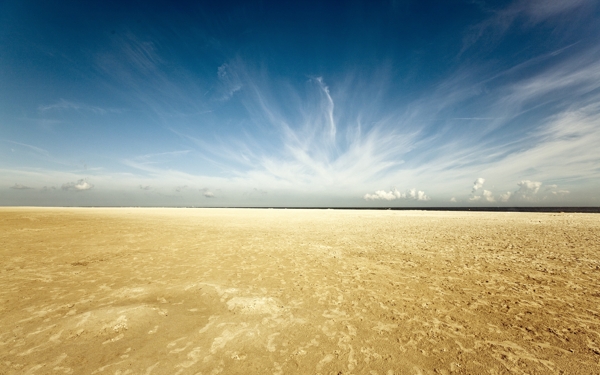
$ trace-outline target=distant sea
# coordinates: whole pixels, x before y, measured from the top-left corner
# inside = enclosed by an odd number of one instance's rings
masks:
[[[287,207],[283,206],[261,207],[242,206],[216,207],[192,206],[63,206],[66,207],[96,208],[207,208],[240,209],[307,209],[322,210],[326,209],[335,210],[385,210],[408,211],[437,211],[492,212],[522,212],[575,213],[600,213],[600,207],[332,207],[305,207],[291,206]],[[37,206],[40,207],[51,208],[54,206]]]
[[[535,212],[564,213],[600,213],[600,207],[230,207],[232,208],[273,209],[323,209],[346,210],[399,210],[403,211],[407,210],[430,211],[469,211],[492,212]]]

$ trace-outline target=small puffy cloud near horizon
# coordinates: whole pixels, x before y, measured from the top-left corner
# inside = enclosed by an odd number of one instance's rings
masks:
[[[92,189],[94,186],[86,181],[85,179],[81,179],[76,182],[70,182],[66,183],[61,186],[62,190],[69,191],[84,191]]]
[[[523,180],[516,183],[518,189],[496,195],[491,191],[482,188],[485,182],[485,178],[477,178],[467,201],[481,203],[481,202],[496,203],[494,202],[519,204],[520,203],[534,203],[564,197],[571,192],[565,189],[561,189],[555,184],[549,185],[542,191],[543,183],[539,181]],[[455,197],[450,201],[456,202]],[[481,194],[476,193],[481,189]]]
[[[397,199],[410,199],[420,201],[426,201],[430,199],[425,193],[424,191],[421,191],[414,188],[410,189],[405,192],[400,192],[394,187],[392,191],[387,192],[383,190],[379,190],[372,194],[367,193],[362,198],[367,201],[381,200],[385,200],[389,201]]]
[[[476,192],[478,189],[482,188],[485,181],[485,179],[480,177],[475,180],[472,191],[472,194]]]

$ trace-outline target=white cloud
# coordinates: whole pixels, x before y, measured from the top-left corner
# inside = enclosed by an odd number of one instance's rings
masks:
[[[553,196],[557,196],[561,197],[571,193],[569,192],[571,191],[563,189],[559,189],[557,185],[555,184],[553,185],[548,185],[544,190],[545,193],[550,194]]]
[[[151,186],[149,185],[139,185],[139,188],[142,190],[151,190]]]
[[[456,203],[457,201],[455,197],[452,197],[450,200],[450,202]]]
[[[63,184],[61,188],[64,190],[83,191],[92,189],[94,186],[86,181],[85,179],[81,179],[76,182],[71,182]]]
[[[237,72],[235,68],[235,63],[232,63],[232,68],[228,63],[224,63],[218,67],[217,74],[218,78],[221,83],[219,90],[220,96],[217,100],[226,101],[231,99],[234,94],[242,89],[242,84]]]
[[[492,41],[496,42],[516,24],[520,26],[531,27],[541,22],[552,21],[555,23],[560,23],[570,19],[570,17],[565,17],[566,14],[578,11],[584,13],[591,8],[593,9],[595,0],[519,0],[511,2],[506,8],[491,10],[491,16],[480,23],[472,27],[469,33],[464,38],[463,52],[477,42],[482,40],[488,42]],[[521,25],[517,23],[523,21]]]
[[[543,182],[527,180],[523,180],[517,183],[518,189],[513,192],[508,191],[496,197],[491,191],[483,189],[481,195],[475,195],[474,192],[482,188],[484,180],[480,177],[475,183],[475,187],[469,198],[469,201],[474,202],[484,202],[493,203],[497,201],[502,202],[507,202],[511,201],[520,202],[533,202],[542,199],[547,199],[549,194],[555,196],[563,196],[569,193],[567,190],[558,189],[558,185],[548,185],[544,191],[545,195],[541,195],[540,190]]]
[[[515,197],[528,200],[532,198],[533,196],[537,194],[542,184],[541,182],[537,182],[528,180],[524,180],[516,184],[520,187],[514,194]]]
[[[410,198],[415,200],[424,201],[430,200],[430,198],[426,195],[424,191],[418,191],[414,188],[409,190],[406,194],[406,198]]]
[[[206,191],[203,193],[204,197],[209,198],[213,198],[215,197],[214,193],[213,193],[210,191]]]
[[[488,202],[496,202],[492,192],[488,190],[483,190],[480,195],[476,195],[477,191],[483,188],[485,182],[485,178],[480,177],[475,180],[471,193],[469,200],[473,202],[483,201],[484,200]]]
[[[392,200],[396,199],[396,197],[393,192],[387,192],[382,190],[378,190],[380,191],[377,191],[373,194],[368,194],[368,193],[364,195],[364,199],[368,201],[369,200]]]
[[[478,189],[482,188],[485,181],[485,179],[480,177],[475,180],[472,191],[472,194],[476,192]]]
[[[596,126],[600,110],[592,105],[599,102],[600,72],[599,47],[586,47],[581,43],[564,52],[558,50],[544,54],[500,72],[480,66],[472,66],[456,72],[423,97],[399,102],[394,107],[382,108],[380,98],[392,98],[393,91],[385,91],[390,76],[383,73],[378,77],[356,78],[349,74],[344,82],[325,77],[314,77],[307,80],[304,90],[284,80],[275,82],[263,71],[249,67],[240,59],[228,61],[215,72],[221,86],[215,87],[215,100],[221,96],[239,101],[249,115],[238,138],[227,133],[227,140],[211,139],[205,131],[168,123],[169,129],[195,145],[194,155],[199,155],[223,176],[229,186],[256,186],[270,191],[294,194],[326,193],[342,190],[356,197],[380,187],[393,185],[395,181],[406,181],[412,186],[428,186],[428,193],[447,201],[452,195],[458,194],[474,175],[493,176],[495,181],[518,181],[526,177],[538,181],[580,181],[584,178],[600,178],[600,171],[594,168],[600,158],[598,144],[600,132]],[[128,160],[129,165],[149,173],[154,179],[173,175],[175,171],[157,167],[155,159]],[[554,1],[550,5],[535,1],[531,6],[518,1],[522,14],[557,14],[562,6]],[[192,104],[189,99],[203,94],[186,95],[183,89],[169,86],[164,89],[171,96],[182,99],[186,107],[207,110],[199,104]],[[531,109],[549,103],[557,103],[536,117],[525,121],[518,117]],[[168,106],[150,95],[157,90],[144,90],[143,99],[165,112]],[[391,200],[390,192],[379,190],[364,196],[368,199]],[[483,181],[473,183],[473,194],[483,194]],[[153,77],[169,80],[155,65]],[[495,183],[493,190],[506,191],[513,187]],[[502,197],[482,196],[485,201]],[[551,10],[534,10],[545,6],[551,6]],[[206,175],[189,177],[201,180]]]
[[[505,193],[500,195],[499,200],[502,202],[508,202],[512,196],[513,193],[509,191],[508,191]]]
[[[532,22],[538,23],[551,17],[559,16],[577,9],[588,4],[593,4],[593,0],[571,0],[567,1],[561,0],[522,0],[517,2],[512,6],[514,13],[525,13],[531,18]]]
[[[42,105],[38,107],[38,110],[43,112],[53,110],[67,110],[86,111],[91,112],[95,114],[105,114],[110,112],[115,113],[122,112],[116,109],[105,109],[100,107],[64,100],[66,99],[61,99],[56,103],[48,105]]]
[[[301,93],[283,84],[284,92],[275,93],[267,81],[260,80],[246,72],[240,62],[228,64],[227,75],[235,68],[236,74],[243,78],[245,88],[242,100],[257,130],[268,132],[255,137],[248,132],[243,134],[245,138],[234,139],[230,137],[225,141],[208,142],[203,135],[194,136],[172,129],[175,133],[197,145],[206,160],[230,174],[234,173],[238,178],[254,181],[255,186],[272,189],[291,189],[306,192],[318,190],[329,191],[339,188],[355,187],[357,193],[381,182],[388,186],[388,181],[380,181],[382,176],[404,163],[403,155],[411,150],[411,146],[418,134],[417,130],[405,131],[397,126],[400,120],[397,116],[381,119],[368,112],[346,120],[342,132],[338,126],[338,116],[353,116],[336,105],[334,93],[321,77],[308,79],[306,92]],[[363,105],[346,107],[352,111],[367,111],[376,103],[372,100]],[[345,91],[337,93],[341,101],[347,100]],[[286,112],[290,108],[294,111],[293,116]]]
[[[493,195],[491,191],[485,190],[484,190],[482,195],[484,199],[488,202],[495,202],[496,200]]]
[[[363,198],[368,201],[371,200],[384,200],[407,199],[411,199],[421,201],[426,201],[431,199],[426,195],[424,191],[419,191],[414,188],[410,189],[405,192],[400,192],[395,188],[388,192],[381,190],[377,191],[373,194],[365,194]]]
[[[17,145],[22,146],[38,154],[48,157],[49,155],[48,151],[39,147],[34,146],[29,144],[7,140],[3,140],[6,142]],[[13,151],[14,153],[14,148]]]
[[[482,196],[477,196],[475,200],[485,199],[489,202],[493,202],[497,201],[505,203],[511,201],[516,203],[519,202],[535,202],[540,200],[555,199],[558,197],[563,197],[570,193],[568,190],[560,189],[557,184],[547,185],[543,191],[541,191],[542,182],[527,180],[523,180],[517,183],[518,189],[513,192],[509,191],[498,196],[497,198],[493,196],[492,192],[485,190],[484,191]]]
[[[105,189],[127,184],[128,190],[140,184],[173,193],[173,186],[233,186],[241,192],[251,186],[270,190],[269,198],[283,191],[291,195],[342,192],[360,199],[363,194],[402,180],[409,186],[427,186],[429,194],[446,202],[453,194],[465,203],[464,193],[474,175],[485,175],[492,190],[507,193],[496,196],[486,196],[482,181],[473,183],[473,190],[484,200],[508,201],[513,194],[514,183],[523,179],[535,181],[565,181],[570,192],[584,184],[600,182],[600,171],[597,167],[600,160],[600,107],[594,103],[600,103],[600,60],[597,46],[581,52],[582,43],[553,60],[548,56],[533,59],[499,73],[476,66],[457,72],[424,97],[395,104],[393,108],[378,107],[382,98],[395,99],[392,92],[384,91],[388,76],[362,82],[351,77],[344,83],[327,77],[310,78],[304,91],[280,80],[275,84],[258,71],[249,73],[238,60],[221,67],[213,78],[228,80],[234,75],[244,89],[234,95],[251,115],[236,140],[228,133],[226,141],[210,139],[209,125],[182,137],[194,143],[194,150],[141,156],[123,162],[138,169],[132,174],[105,173],[102,180],[95,174],[94,182]],[[124,82],[131,85],[139,96],[132,95],[150,110],[163,114],[156,117],[158,122],[180,109],[174,101],[181,100],[185,109],[205,110],[199,99],[206,90],[203,86],[200,93],[186,86],[177,87],[160,68],[161,61],[153,44],[130,41],[122,69],[109,69],[112,74],[124,73]],[[50,178],[57,171],[37,169],[46,180],[26,179],[4,176],[5,187],[17,181],[26,185],[39,186],[79,180],[80,175]],[[364,199],[415,199],[410,193],[378,190]],[[189,159],[201,153],[217,171],[204,172],[202,163],[192,163]],[[77,103],[61,101],[57,107],[44,110],[76,109]],[[171,121],[167,125],[180,133],[193,127]],[[547,190],[548,195],[564,196],[566,190]],[[138,64],[147,75],[142,78],[136,75]],[[540,110],[528,114],[526,119],[517,117],[533,108]]]

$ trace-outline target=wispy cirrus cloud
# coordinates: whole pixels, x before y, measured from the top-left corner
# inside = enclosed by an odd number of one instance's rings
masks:
[[[600,160],[596,145],[600,132],[594,125],[600,115],[598,87],[600,80],[584,78],[596,77],[600,69],[598,48],[572,50],[568,55],[547,55],[519,68],[511,67],[504,73],[480,71],[474,76],[461,71],[439,84],[432,94],[394,108],[379,109],[374,102],[382,90],[378,82],[339,84],[333,90],[323,77],[307,78],[304,90],[284,84],[275,89],[268,78],[252,72],[239,60],[228,65],[228,69],[238,69],[237,77],[244,83],[237,97],[250,115],[249,128],[221,142],[208,141],[202,136],[172,127],[173,132],[194,145],[197,152],[238,180],[260,186],[304,191],[327,190],[333,187],[348,188],[356,194],[405,181],[431,189],[432,200],[450,193],[438,187],[444,185],[456,192],[464,181],[479,173],[496,176],[491,181],[498,189],[507,188],[516,181],[527,179],[568,181],[575,184],[582,179],[596,179],[600,177],[592,162]],[[488,190],[478,198],[490,203],[500,200]],[[458,109],[473,111],[471,116],[447,116]],[[522,77],[525,71],[542,62],[544,67]],[[478,119],[477,125],[465,125],[465,119]]]
[[[133,118],[118,118],[144,141],[134,142],[101,161],[114,166],[115,170],[94,170],[95,195],[101,189],[126,188],[146,197],[166,193],[181,199],[185,196],[218,195],[220,201],[256,189],[272,196],[302,197],[306,196],[349,197],[360,204],[388,201],[403,204],[458,201],[476,204],[508,203],[564,196],[582,187],[599,183],[600,106],[600,50],[593,41],[582,38],[552,39],[545,48],[526,48],[509,59],[497,54],[488,59],[468,50],[458,65],[441,64],[431,80],[411,80],[406,71],[423,72],[392,56],[387,67],[326,66],[322,69],[311,64],[298,64],[300,71],[279,70],[250,54],[234,49],[211,57],[209,63],[189,49],[179,48],[191,40],[184,37],[169,39],[136,30],[111,36],[109,41],[91,52],[99,87],[137,114]],[[492,41],[490,45],[539,26],[563,26],[560,15],[573,21],[593,5],[591,1],[535,1],[514,1],[502,8],[489,11],[489,17],[469,30],[465,39],[466,49]],[[31,170],[12,168],[5,187],[17,180],[27,186],[57,185],[70,180],[69,191],[92,171],[73,170],[72,163],[61,171],[38,167],[35,178],[26,174]],[[87,99],[48,101],[37,107],[39,116],[54,117],[85,114],[100,120],[111,110],[83,103],[101,103],[90,95]],[[48,151],[28,143],[13,143],[15,150],[38,164],[42,156],[50,160]],[[535,192],[519,182],[544,183]],[[384,190],[390,186],[417,187],[422,190]],[[151,149],[176,151],[141,154]],[[79,157],[82,152],[70,152],[69,158]],[[56,148],[40,143],[56,154]]]
[[[138,170],[153,173],[160,173],[164,169],[160,166],[168,163],[188,154],[192,150],[180,150],[178,151],[173,151],[140,155],[121,160],[121,163]]]
[[[25,148],[38,154],[42,156],[49,157],[49,152],[45,149],[39,147],[24,143],[8,140],[2,140],[5,142],[24,147]]]
[[[169,122],[169,129],[187,143],[186,150],[142,155],[121,159],[122,163],[148,175],[150,185],[162,186],[159,180],[179,181],[171,186],[202,186],[207,176],[183,167],[173,167],[170,162],[188,160],[193,154],[220,171],[222,176],[212,178],[230,186],[256,186],[262,189],[304,192],[340,190],[359,198],[366,192],[405,183],[426,188],[428,197],[446,201],[472,181],[473,175],[495,176],[487,181],[496,187],[487,191],[510,191],[516,180],[559,181],[570,184],[600,177],[593,163],[600,159],[596,145],[600,136],[596,125],[600,115],[598,87],[600,80],[599,50],[595,47],[577,46],[555,54],[548,54],[499,72],[482,66],[471,69],[460,69],[439,83],[426,95],[399,102],[393,106],[379,106],[380,99],[389,95],[385,83],[388,76],[349,78],[345,81],[307,76],[303,86],[276,79],[246,65],[240,57],[221,65],[228,75],[235,76],[235,96],[228,99],[241,105],[247,116],[234,131],[221,132],[217,122],[208,122],[215,128],[183,126],[176,122]],[[149,57],[143,62],[145,48],[131,50],[131,66],[142,65],[160,75],[161,57]],[[171,81],[163,86],[164,75],[154,83],[160,87],[173,88],[171,102],[187,91]],[[173,107],[167,102],[160,103],[148,94],[142,94],[151,108],[162,111]],[[481,195],[480,199],[491,203],[492,195]]]
[[[598,4],[593,0],[574,0],[570,1],[554,0],[516,0],[501,8],[493,8],[488,5],[490,3],[479,3],[482,7],[490,16],[481,22],[472,26],[464,38],[461,53],[475,45],[483,39],[487,43],[496,43],[502,36],[513,28],[518,22],[520,27],[530,28],[535,26],[540,23],[547,21],[553,21],[554,23],[571,22],[572,18],[572,14],[578,12],[584,16],[593,10]],[[571,17],[565,17],[567,14]]]
[[[118,113],[122,110],[112,108],[108,108],[108,109],[76,102],[68,101],[64,99],[61,99],[57,102],[52,104],[46,105],[39,105],[38,110],[43,112],[52,111],[74,110],[77,111],[85,111],[90,112],[94,114],[98,114],[103,115],[107,113]]]
[[[195,144],[200,152],[213,163],[229,167],[229,172],[238,178],[256,181],[261,187],[273,183],[278,187],[314,190],[337,186],[361,185],[380,176],[389,170],[403,163],[402,155],[411,150],[410,145],[418,131],[406,131],[396,126],[398,119],[389,114],[385,118],[374,117],[372,113],[359,114],[355,117],[345,112],[346,106],[337,106],[335,97],[342,92],[334,93],[322,77],[307,77],[304,90],[299,91],[290,85],[282,84],[275,91],[270,81],[259,74],[252,74],[240,60],[228,64],[228,70],[238,69],[236,76],[242,80],[243,88],[238,97],[250,115],[251,125],[254,129],[242,132],[238,137],[229,137],[226,143],[207,142],[202,137],[179,130],[171,129],[177,134]],[[368,101],[362,108],[369,107]]]
[[[132,31],[128,31],[111,39],[110,43],[92,56],[96,72],[105,80],[108,89],[113,91],[115,96],[121,97],[125,95],[125,101],[137,108],[141,108],[152,114],[153,121],[167,127],[176,118],[180,121],[187,117],[192,120],[200,116],[211,113],[213,109],[207,102],[207,94],[214,91],[215,81],[206,82],[205,78],[183,68],[173,70],[170,65],[168,53],[162,44],[150,35],[140,35]]]

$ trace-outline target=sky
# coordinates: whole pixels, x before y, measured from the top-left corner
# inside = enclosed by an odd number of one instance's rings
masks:
[[[215,207],[245,206],[400,207],[532,206],[600,206],[600,2],[595,0],[437,1],[241,1],[237,2],[55,1],[7,0],[0,2],[0,206],[180,206]]]

